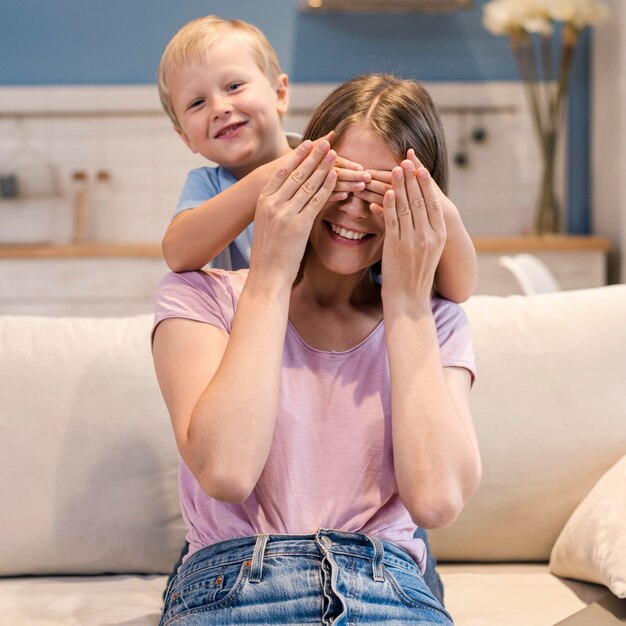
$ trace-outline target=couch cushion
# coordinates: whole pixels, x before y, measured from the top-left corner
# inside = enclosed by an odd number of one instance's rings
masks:
[[[454,619],[455,626],[552,626],[556,623],[583,609],[609,592],[603,587],[560,580],[549,573],[547,564],[492,564],[462,565],[441,565],[440,570],[445,589],[445,604]]]
[[[166,583],[166,576],[113,576],[42,578],[20,578],[0,581],[0,623],[4,626],[100,626],[107,624],[121,626],[158,626],[162,604],[161,596]]]
[[[79,573],[169,573],[184,540],[177,496],[177,455],[167,412],[158,389],[150,352],[151,315],[130,318],[96,319],[0,317],[0,501],[0,575]]]
[[[456,626],[551,626],[556,622],[586,607],[588,603],[607,593],[603,587],[564,582],[549,574],[546,565],[451,565],[440,568],[446,591],[446,606],[454,618]],[[0,581],[0,623],[12,626],[99,626],[106,624],[130,626],[157,626],[165,577],[110,576],[106,577],[25,578]]]
[[[568,518],[603,473],[626,452],[626,405],[624,392],[626,377],[626,285],[524,297],[474,297],[465,305],[470,321],[479,372],[470,398],[483,460],[483,479],[480,487],[455,524],[430,534],[434,552],[442,560],[548,560],[552,546]]]
[[[626,455],[602,477],[570,517],[552,549],[550,564],[551,571],[557,575],[606,585],[617,597],[626,598]]]

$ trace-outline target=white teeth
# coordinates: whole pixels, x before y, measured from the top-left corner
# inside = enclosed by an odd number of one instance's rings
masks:
[[[349,231],[344,228],[331,223],[330,225],[332,231],[338,234],[342,237],[349,239],[359,240],[365,237],[365,233],[361,233],[354,231]]]

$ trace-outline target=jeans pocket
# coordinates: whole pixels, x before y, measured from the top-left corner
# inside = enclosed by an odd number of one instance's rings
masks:
[[[385,578],[389,583],[395,595],[402,603],[411,608],[429,609],[440,619],[445,618],[439,623],[446,624],[451,622],[449,615],[432,594],[421,575],[406,570],[402,568],[385,565]]]
[[[173,584],[166,602],[160,626],[168,626],[175,623],[184,616],[199,612],[214,610],[227,607],[234,603],[241,592],[249,577],[250,561],[246,561],[204,568],[192,574]]]

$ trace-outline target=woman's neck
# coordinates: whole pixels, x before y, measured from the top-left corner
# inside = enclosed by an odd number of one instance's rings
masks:
[[[313,266],[307,262],[301,279],[292,289],[289,312],[289,320],[303,340],[310,346],[316,349],[336,352],[348,350],[359,344],[370,335],[382,319],[382,304],[379,287],[374,281],[368,268],[357,275],[343,276]]]
[[[356,274],[342,275],[332,272],[313,262],[310,258],[305,261],[301,277],[292,290],[292,297],[307,302],[311,305],[323,309],[332,309],[343,310],[352,308],[357,309],[364,307],[368,309],[381,303],[380,290],[379,286],[373,279],[371,270],[367,268]]]

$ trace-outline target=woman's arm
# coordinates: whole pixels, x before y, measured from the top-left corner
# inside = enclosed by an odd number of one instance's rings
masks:
[[[272,441],[278,404],[280,373],[291,289],[301,261],[313,220],[332,192],[337,177],[333,169],[335,155],[324,140],[304,159],[305,151],[295,152],[272,177],[261,195],[256,215],[257,225],[252,251],[251,268],[239,300],[230,336],[214,326],[175,318],[161,322],[155,332],[153,352],[158,379],[171,416],[178,446],[182,457],[204,490],[213,497],[230,502],[242,502],[248,497],[256,484],[267,460]]]
[[[430,303],[430,291],[435,271],[445,244],[446,232],[441,203],[435,183],[424,168],[420,168],[416,177],[413,162],[404,160],[401,168],[394,168],[392,175],[392,190],[386,193],[383,202],[386,228],[383,261],[382,291],[386,336],[391,378],[392,430],[395,472],[400,496],[416,524],[428,528],[445,526],[454,520],[478,485],[480,474],[480,455],[468,405],[469,373],[461,368],[444,368],[441,359],[436,327]]]

